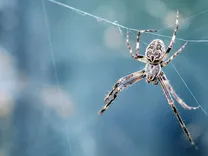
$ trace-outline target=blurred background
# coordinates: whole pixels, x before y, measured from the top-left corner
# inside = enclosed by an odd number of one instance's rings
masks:
[[[0,156],[124,156],[128,155],[135,156],[208,156],[208,116],[199,109],[195,111],[187,111],[176,103],[180,113],[199,149],[197,151],[192,147],[184,134],[165,97],[160,86],[155,86],[148,84],[143,80],[120,93],[116,100],[103,116],[99,116],[98,112],[104,105],[103,99],[116,81],[121,77],[144,68],[143,64],[132,59],[125,45],[125,37],[126,31],[113,26],[71,10],[45,0],[0,0]],[[208,0],[202,0],[107,0],[60,0],[58,1],[112,21],[117,21],[124,26],[140,29],[163,29],[158,33],[172,37],[177,9],[180,13],[180,25],[177,37],[189,40],[197,40],[208,39],[208,10]],[[184,50],[173,62],[181,75],[201,105],[208,111],[207,98],[208,89],[207,78],[208,74],[207,69],[208,65],[207,56],[208,43],[189,43]],[[198,105],[170,63],[164,70],[168,78],[178,94],[186,103],[192,106]],[[164,40],[166,46],[171,42],[169,38],[156,36],[149,34],[142,34],[140,51],[143,55],[148,43],[157,38]],[[171,52],[171,55],[183,45],[183,41],[177,40]],[[130,36],[131,45],[135,50],[136,34],[134,31]],[[182,20],[188,17],[186,21]]]

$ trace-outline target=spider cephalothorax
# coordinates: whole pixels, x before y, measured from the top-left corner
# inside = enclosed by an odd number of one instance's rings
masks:
[[[163,41],[159,39],[156,39],[152,41],[147,47],[145,52],[145,56],[149,63],[152,64],[158,64],[163,60],[166,58],[164,57],[166,52],[165,51],[165,46]]]
[[[150,64],[146,64],[145,69],[146,80],[149,84],[151,81],[154,82],[155,86],[157,83],[157,78],[159,75],[161,71],[161,67],[160,64],[154,65]]]
[[[110,92],[105,98],[104,100],[106,104],[100,112],[101,115],[105,110],[109,109],[110,104],[117,98],[119,92],[131,85],[141,80],[146,77],[146,81],[149,83],[152,82],[156,85],[159,82],[163,90],[168,102],[172,109],[175,115],[184,131],[192,145],[195,145],[194,141],[193,141],[189,132],[179,114],[174,104],[174,102],[173,98],[184,108],[190,110],[194,110],[200,107],[193,107],[189,106],[183,102],[183,100],[178,96],[169,82],[165,74],[162,70],[161,68],[164,67],[170,63],[185,47],[187,43],[187,42],[176,52],[167,60],[165,62],[165,59],[168,55],[171,50],[174,43],[176,37],[176,33],[178,29],[178,13],[177,11],[176,26],[176,27],[173,34],[171,42],[170,42],[168,47],[165,51],[165,46],[163,41],[158,39],[153,40],[147,47],[146,49],[145,56],[140,54],[139,53],[139,42],[141,33],[148,32],[154,32],[157,30],[143,30],[139,31],[137,35],[136,50],[136,54],[134,54],[131,47],[129,43],[129,37],[127,32],[126,44],[133,59],[137,60],[146,64],[145,68],[141,70],[128,75],[121,78],[117,81],[113,88]]]

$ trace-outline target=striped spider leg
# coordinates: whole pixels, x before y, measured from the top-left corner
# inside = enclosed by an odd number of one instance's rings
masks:
[[[185,44],[177,51],[166,61],[161,63],[161,67],[164,67],[168,65],[176,56],[182,52],[186,45],[187,45],[188,41],[186,42],[185,43]]]
[[[106,104],[100,112],[100,114],[103,114],[109,107],[111,103],[115,100],[118,95],[119,92],[131,85],[137,82],[145,77],[144,73],[145,71],[143,70],[141,70],[136,72],[121,78],[117,81],[113,88],[110,92],[106,97],[104,100]]]
[[[174,30],[173,35],[167,50],[166,49],[166,54],[168,54],[171,50],[175,41],[176,37],[176,34],[178,30],[179,26],[179,11],[177,11],[176,20],[176,26]]]
[[[171,85],[168,80],[165,74],[164,74],[162,71],[161,76],[168,90],[179,104],[185,109],[190,110],[195,110],[199,108],[199,106],[197,107],[188,106],[176,93]]]
[[[183,130],[191,144],[196,148],[196,146],[191,136],[182,119],[180,116],[180,115],[177,109],[174,104],[174,102],[171,96],[171,92],[173,96],[177,101],[181,103],[178,104],[181,104],[185,109],[189,109],[189,110],[193,109],[197,109],[199,107],[191,107],[185,104],[176,94],[173,90],[168,81],[166,78],[165,74],[162,71],[161,74],[158,78],[159,81],[166,97],[168,102],[171,107]]]
[[[118,86],[122,84],[128,80],[134,77],[138,74],[138,70],[137,72],[132,73],[119,79],[115,84],[113,88],[110,92],[105,98],[104,100],[105,102],[108,101],[112,94],[118,87]]]
[[[136,43],[136,54],[134,54],[129,42],[129,34],[127,30],[126,40],[126,44],[129,51],[133,59],[137,60],[144,63],[148,63],[147,62],[144,55],[139,54],[139,45],[140,37],[141,33],[150,32],[156,32],[158,31],[154,29],[151,29],[147,30],[142,30],[138,31]]]

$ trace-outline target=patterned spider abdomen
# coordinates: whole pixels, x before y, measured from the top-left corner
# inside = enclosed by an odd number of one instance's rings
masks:
[[[165,53],[165,46],[163,41],[159,39],[156,39],[152,41],[147,47],[145,53],[145,55],[146,59],[150,62],[148,63],[154,64],[158,64],[164,59]]]
[[[155,80],[158,75],[159,75],[161,71],[161,67],[160,64],[156,65],[150,64],[146,64],[145,69],[146,80],[148,83]]]

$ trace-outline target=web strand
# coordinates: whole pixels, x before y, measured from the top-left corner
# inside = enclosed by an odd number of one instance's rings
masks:
[[[67,138],[69,149],[70,156],[71,156],[72,152],[71,151],[72,147],[71,149],[71,139],[70,141],[69,137],[70,136],[66,136],[67,137]],[[65,131],[66,135],[69,134],[68,133],[68,128],[66,124],[65,125]]]
[[[198,13],[192,15],[188,17],[181,20],[182,21],[184,22],[185,21],[191,18],[193,18],[197,16],[201,15],[207,12],[208,12],[208,9],[206,9]],[[175,23],[172,24],[157,31],[160,32],[175,25]],[[194,41],[196,40],[191,40]],[[189,41],[190,43],[190,40]],[[207,40],[206,39],[206,41],[207,41]]]
[[[53,66],[55,73],[55,77],[58,88],[58,91],[60,91],[60,88],[58,76],[56,65],[55,56],[54,57],[54,52],[53,48],[52,43],[50,32],[50,30],[48,22],[47,13],[45,8],[45,4],[44,0],[42,0],[43,12],[44,12],[45,24],[47,32],[48,40],[50,49],[51,59],[52,57]]]
[[[116,26],[120,28],[137,32],[139,31],[139,29],[131,28],[128,27],[120,24],[119,25],[117,21],[113,21],[115,22],[106,19],[89,13],[79,9],[73,7],[63,3],[59,2],[55,0],[46,0],[50,2],[66,8],[71,10],[83,16],[88,16],[93,18],[100,22],[103,22],[108,23],[112,25]],[[208,40],[188,40],[180,38],[176,38],[176,40],[183,41],[185,42],[186,41],[197,43],[207,43],[208,41]],[[170,36],[162,35],[162,34],[146,32],[148,34],[149,34],[161,37],[167,38],[171,38]],[[208,10],[206,10],[202,12],[191,16],[181,21],[187,20],[187,19],[192,17],[192,18],[207,12]],[[167,27],[164,28],[159,30],[160,31],[162,31],[164,29],[169,28]]]
[[[47,14],[45,4],[45,0],[42,0],[42,6],[44,15],[46,30],[47,28],[48,43],[49,41],[50,52],[53,64],[53,66],[55,74],[57,89],[58,93],[59,93],[58,95],[60,96],[60,85],[59,81],[58,76],[56,65],[56,62],[54,54],[54,50],[52,45],[52,41],[50,33],[50,28],[49,26]],[[71,155],[71,143],[70,139],[68,135],[68,131],[66,123],[65,124],[65,131],[68,144],[69,148],[69,155]]]

